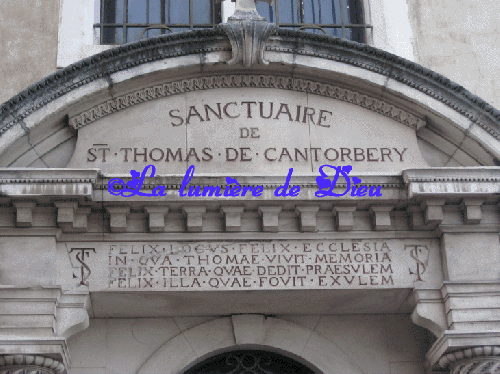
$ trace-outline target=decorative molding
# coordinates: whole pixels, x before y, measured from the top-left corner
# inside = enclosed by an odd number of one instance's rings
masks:
[[[245,67],[250,67],[257,63],[266,65],[270,64],[264,58],[265,45],[270,35],[276,31],[277,27],[275,24],[266,22],[263,18],[259,16],[248,19],[243,17],[236,14],[229,18],[229,22],[224,24],[219,25],[226,33],[230,41],[232,49],[232,59],[226,63],[232,65],[240,63]]]
[[[481,127],[496,139],[500,141],[500,111],[469,91],[445,77],[424,67],[385,51],[366,45],[335,37],[305,32],[282,29],[277,29],[274,45],[267,46],[265,50],[313,56],[337,61],[381,74],[418,90],[443,103]],[[20,123],[30,114],[54,100],[77,88],[118,71],[128,69],[138,65],[167,58],[193,54],[204,54],[216,51],[229,51],[227,37],[222,29],[214,28],[172,34],[147,39],[113,48],[85,59],[58,71],[27,88],[0,106],[0,136],[16,124]]]
[[[477,347],[454,351],[443,356],[438,363],[441,368],[445,368],[452,367],[451,374],[500,374],[500,346],[479,346]],[[491,369],[494,366],[496,371],[484,371],[486,368]]]
[[[274,88],[314,94],[354,104],[388,117],[413,129],[417,129],[425,125],[425,120],[389,103],[349,89],[304,79],[271,75],[220,75],[214,76],[194,78],[171,82],[145,88],[115,98],[99,104],[69,119],[69,123],[73,128],[78,129],[108,115],[147,101],[193,91],[226,88]]]
[[[500,374],[500,357],[483,357],[479,358],[474,358],[467,360],[461,362],[451,366],[450,374]]]
[[[51,358],[35,355],[7,355],[5,356],[0,356],[0,374],[62,374],[65,370],[64,365],[60,362]]]

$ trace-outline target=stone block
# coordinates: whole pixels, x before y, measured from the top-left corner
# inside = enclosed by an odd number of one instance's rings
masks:
[[[244,206],[222,206],[221,209],[225,216],[225,230],[229,232],[236,232],[241,231],[241,216],[244,210]]]
[[[183,213],[186,218],[186,228],[188,232],[201,232],[203,227],[203,216],[206,212],[206,207],[202,206],[184,206],[183,209]]]
[[[31,227],[33,223],[33,211],[36,206],[36,202],[12,202],[16,209],[16,225],[19,227]]]
[[[130,207],[120,206],[107,206],[106,209],[110,216],[110,228],[111,232],[125,232],[127,225],[127,217],[130,212]]]
[[[144,208],[148,216],[148,226],[150,232],[163,232],[165,228],[165,217],[169,211],[169,206],[145,206]]]
[[[262,227],[263,231],[268,232],[278,232],[279,228],[279,221],[278,217],[280,212],[281,212],[282,208],[281,206],[260,206],[258,209],[260,214],[262,218]]]
[[[393,210],[393,206],[371,206],[369,210],[373,228],[378,231],[386,230],[390,230],[394,227],[392,227],[390,212]]]
[[[481,207],[484,202],[484,199],[470,198],[463,199],[460,205],[463,215],[465,225],[475,225],[480,223],[482,219],[482,211]]]
[[[445,199],[429,199],[422,202],[421,207],[424,212],[424,223],[435,227],[441,223],[444,217],[443,212],[443,206],[445,203]]]
[[[349,231],[353,229],[354,223],[354,219],[353,214],[356,210],[356,206],[334,206],[332,211],[334,215],[335,226],[338,231]]]
[[[299,216],[300,222],[300,230],[303,232],[317,232],[317,213],[319,210],[319,206],[317,205],[315,206],[297,206],[295,210],[296,214]]]

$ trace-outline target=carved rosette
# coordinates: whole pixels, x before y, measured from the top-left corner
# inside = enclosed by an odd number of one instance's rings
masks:
[[[35,355],[7,355],[5,356],[0,356],[0,374],[62,374],[65,370],[64,365],[59,361],[46,357]]]
[[[500,374],[500,346],[483,346],[463,350],[450,353],[444,356],[440,359],[439,364],[442,368],[449,368],[451,374]]]

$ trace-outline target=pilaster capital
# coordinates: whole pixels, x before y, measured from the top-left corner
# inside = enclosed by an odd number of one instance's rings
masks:
[[[429,369],[440,370],[449,370],[453,374],[500,374],[500,365],[495,364],[500,362],[500,330],[475,331],[467,330],[462,331],[450,330],[446,330],[438,339],[430,349],[426,356]]]
[[[439,366],[442,368],[449,368],[451,374],[500,374],[500,346],[481,346],[452,352],[442,357],[439,361]]]
[[[3,356],[0,356],[0,374],[22,374],[26,373],[33,374],[62,374],[65,370],[65,366],[60,362],[51,358],[37,355],[7,355]]]

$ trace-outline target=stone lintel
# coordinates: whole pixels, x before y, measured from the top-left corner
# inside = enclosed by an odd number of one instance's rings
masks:
[[[320,210],[319,205],[310,206],[302,205],[300,206],[296,206],[295,212],[299,216],[300,222],[300,230],[303,232],[317,232],[317,212]]]
[[[200,206],[185,206],[181,209],[183,209],[183,213],[186,218],[186,228],[188,232],[201,232],[203,225],[203,216],[206,212],[206,207]]]
[[[262,226],[264,232],[278,232],[279,228],[278,219],[279,214],[282,210],[282,206],[259,206],[258,209],[259,213],[262,217]]]
[[[169,211],[169,206],[145,206],[144,208],[148,216],[148,226],[150,232],[163,232],[165,228],[165,217]]]
[[[443,207],[445,203],[446,199],[426,199],[421,203],[421,207],[424,212],[424,221],[426,225],[430,225],[435,227],[441,223],[444,217],[443,212]]]
[[[382,206],[374,205],[376,206],[371,206],[369,210],[370,216],[372,220],[372,225],[375,230],[379,231],[386,230],[390,230],[393,228],[392,226],[390,214],[394,207],[392,206]]]
[[[484,202],[484,199],[478,198],[464,198],[461,202],[460,206],[463,213],[464,223],[468,225],[475,225],[480,223],[482,219],[482,211],[481,207]]]
[[[110,228],[111,232],[125,232],[127,225],[127,217],[130,212],[130,207],[126,206],[107,206],[106,209],[110,216]]]
[[[357,210],[355,205],[353,206],[334,206],[332,211],[334,215],[335,224],[336,230],[341,231],[349,231],[353,229],[354,223],[353,213]]]
[[[229,232],[237,232],[241,231],[241,216],[245,208],[242,206],[222,206],[221,209],[225,216],[225,230]]]
[[[33,211],[36,207],[36,203],[31,201],[21,201],[23,202],[18,201],[14,201],[13,204],[16,209],[16,226],[21,227],[31,227],[33,224]]]

